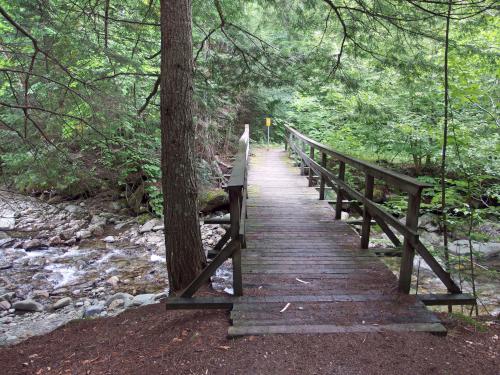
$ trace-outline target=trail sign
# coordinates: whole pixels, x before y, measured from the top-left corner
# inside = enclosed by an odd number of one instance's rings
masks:
[[[266,123],[265,123],[267,127],[270,127],[271,125],[271,119],[270,117],[266,117]]]

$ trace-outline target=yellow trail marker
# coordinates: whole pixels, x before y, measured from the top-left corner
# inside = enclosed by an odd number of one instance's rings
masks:
[[[267,117],[266,120],[266,126],[269,127],[271,126],[271,118]]]

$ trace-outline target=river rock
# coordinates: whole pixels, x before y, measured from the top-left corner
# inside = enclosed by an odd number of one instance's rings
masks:
[[[139,233],[144,233],[152,231],[154,227],[155,227],[162,224],[160,220],[156,219],[153,219],[148,221],[139,228]]]
[[[125,300],[121,299],[116,299],[111,302],[108,307],[109,310],[116,310],[116,309],[124,307],[125,303]]]
[[[120,299],[124,301],[124,306],[127,307],[130,305],[133,298],[133,296],[127,293],[117,293],[113,295],[106,300],[106,306],[109,306],[112,302],[116,300],[120,300]]]
[[[35,312],[39,312],[43,311],[43,305],[35,301],[30,299],[27,299],[22,301],[14,302],[12,306],[16,311],[24,311]]]
[[[57,236],[50,237],[48,242],[49,246],[57,246],[63,244],[64,241],[63,241],[59,235],[55,235]]]
[[[83,211],[83,209],[79,206],[70,204],[70,205],[65,206],[64,209],[65,210],[70,213],[78,213]]]
[[[108,236],[104,238],[103,241],[107,243],[112,243],[116,241],[115,237],[113,236]]]
[[[484,243],[476,241],[472,241],[473,252],[481,253],[482,255],[488,259],[500,255],[500,243],[496,242],[492,242]],[[451,253],[464,255],[469,253],[469,241],[465,239],[454,241],[449,244],[449,249]]]
[[[106,225],[107,221],[107,218],[102,215],[93,215],[91,219],[90,225],[101,226],[101,227]]]
[[[33,290],[31,294],[33,298],[48,298],[49,296],[49,292],[46,290]]]
[[[53,304],[52,308],[55,310],[57,310],[67,306],[72,303],[72,298],[70,297],[65,297],[58,300],[58,301]]]
[[[10,230],[14,229],[16,221],[14,217],[1,217],[0,220],[0,230]]]
[[[4,270],[12,268],[12,266],[13,266],[11,262],[3,261],[0,260],[0,270]]]
[[[439,230],[438,221],[438,219],[436,215],[430,213],[426,213],[418,218],[418,227],[426,230],[430,232],[435,232]]]
[[[151,304],[155,303],[155,294],[141,294],[134,296],[132,300],[132,306],[138,306]]]
[[[165,299],[169,296],[168,295],[166,292],[163,292],[155,294],[154,299],[156,301]]]
[[[8,311],[11,307],[11,306],[10,302],[3,300],[1,301],[0,302],[0,311]]]
[[[25,250],[32,250],[43,246],[42,242],[38,239],[31,239],[33,240],[29,240],[23,243],[22,248]]]
[[[79,239],[83,239],[90,238],[92,236],[92,232],[89,230],[81,230],[77,232],[76,233],[76,238]]]
[[[209,213],[221,209],[229,204],[229,198],[227,193],[222,189],[213,189],[200,194],[199,199],[199,204],[200,210],[204,213]]]
[[[104,304],[98,303],[100,304],[93,305],[86,308],[84,312],[83,317],[86,318],[97,316],[101,314],[104,310],[105,308]]]
[[[0,301],[7,301],[12,302],[16,295],[16,293],[14,292],[7,292],[9,293],[5,293],[1,295],[0,296]]]
[[[104,231],[103,227],[99,225],[91,225],[88,227],[88,231],[89,231],[95,236],[99,236],[103,235]]]
[[[120,280],[118,276],[112,276],[106,280],[106,283],[112,286],[112,287],[116,287],[118,284]]]

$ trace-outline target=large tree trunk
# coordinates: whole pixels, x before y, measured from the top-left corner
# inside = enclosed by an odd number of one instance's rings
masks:
[[[202,246],[197,207],[197,190],[194,149],[195,141],[195,129],[192,115],[193,101],[193,76],[191,0],[161,0],[161,30],[162,34],[161,63],[161,120],[162,154],[162,185],[164,201],[165,238],[170,288],[171,292],[176,292],[186,287],[200,272],[206,261]]]

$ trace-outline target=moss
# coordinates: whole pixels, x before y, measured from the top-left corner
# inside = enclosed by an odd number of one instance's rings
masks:
[[[200,194],[198,199],[199,203],[200,210],[203,212],[211,212],[220,208],[227,205],[229,202],[228,194],[224,190],[220,189],[212,189],[203,192]]]
[[[483,323],[470,316],[459,313],[453,313],[449,315],[456,320],[466,324],[472,327],[476,330],[480,332],[486,332],[487,328],[486,324]]]
[[[136,219],[136,220],[139,225],[143,225],[144,224],[148,221],[154,218],[154,216],[148,213],[144,213],[146,214],[139,215]]]

